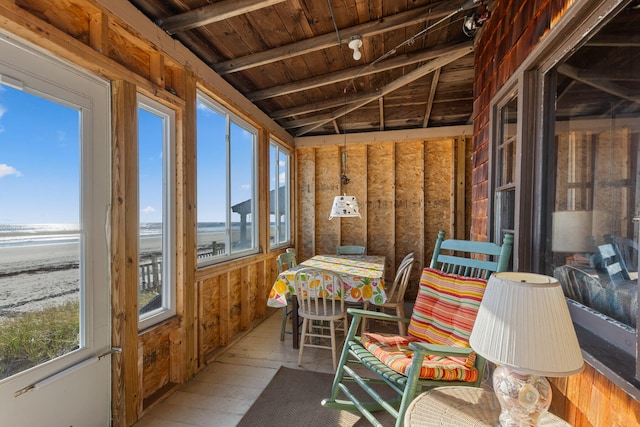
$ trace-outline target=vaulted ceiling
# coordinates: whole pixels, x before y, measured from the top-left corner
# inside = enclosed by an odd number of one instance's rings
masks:
[[[183,44],[293,136],[305,136],[463,125],[471,123],[474,73],[473,39],[463,31],[463,19],[484,9],[480,1],[383,0],[129,0],[140,10],[165,31]],[[360,60],[354,59],[354,51],[347,46],[353,36],[359,36],[362,43]]]

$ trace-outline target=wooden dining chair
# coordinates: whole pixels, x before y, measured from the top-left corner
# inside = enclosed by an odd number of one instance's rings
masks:
[[[337,246],[336,249],[336,254],[339,255],[364,255],[366,251],[366,250],[365,246],[351,245],[347,245],[343,246]]]
[[[404,258],[398,267],[394,281],[387,293],[387,302],[371,306],[369,302],[364,303],[364,310],[368,310],[372,308],[378,311],[385,312],[385,310],[393,309],[395,315],[401,318],[405,318],[404,298],[410,275],[415,261],[414,257],[414,253],[409,253]],[[406,323],[400,320],[398,327],[400,335],[406,335]],[[362,317],[361,331],[367,331],[367,317]]]
[[[425,388],[453,385],[464,386],[480,386],[487,361],[471,349],[468,342],[488,278],[492,272],[503,271],[507,268],[512,246],[513,236],[507,233],[501,246],[493,243],[456,240],[444,240],[444,233],[440,231],[430,267],[424,268],[420,281],[420,287],[411,318],[407,319],[383,313],[354,309],[347,310],[353,316],[332,386],[331,396],[322,401],[322,405],[335,409],[361,412],[373,425],[381,426],[373,412],[384,410],[396,419],[395,427],[403,426],[405,413],[412,400]],[[386,321],[401,321],[409,323],[407,336],[368,332],[356,335],[363,316]],[[383,398],[380,390],[374,386],[387,386],[397,394],[397,398]],[[352,387],[360,387],[364,393],[356,393]],[[339,392],[349,400],[338,399]]]
[[[278,274],[279,274],[288,269],[295,267],[297,264],[295,248],[288,248],[285,252],[278,255],[276,260],[277,264]],[[280,340],[284,341],[285,334],[292,334],[292,331],[288,331],[286,328],[286,324],[292,313],[292,309],[291,298],[287,298],[287,306],[283,308],[281,327],[280,336]]]
[[[302,365],[303,352],[306,347],[331,349],[333,366],[335,371],[337,365],[336,330],[340,330],[346,335],[348,324],[347,312],[345,308],[344,283],[336,272],[313,268],[303,268],[296,272],[294,280],[298,302],[298,314],[303,320],[299,348],[298,366]],[[325,344],[328,338],[330,344]]]

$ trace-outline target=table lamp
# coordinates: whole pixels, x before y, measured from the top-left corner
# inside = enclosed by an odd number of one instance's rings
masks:
[[[561,377],[577,374],[583,370],[584,363],[579,345],[561,286],[555,278],[532,273],[505,272],[493,274],[489,279],[470,338],[470,345],[476,353],[497,364],[493,377],[493,388],[501,407],[500,426],[536,426],[539,418],[548,410],[552,396],[551,388],[546,376]]]
[[[552,252],[577,253],[582,253],[591,252],[593,249],[591,242],[593,234],[592,226],[593,220],[593,211],[557,211],[552,214]]]

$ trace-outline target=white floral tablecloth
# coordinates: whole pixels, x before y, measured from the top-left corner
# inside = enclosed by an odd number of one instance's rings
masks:
[[[367,301],[374,304],[381,304],[387,301],[384,284],[384,276],[385,256],[357,255],[316,255],[293,268],[280,273],[271,290],[267,304],[271,307],[285,307],[287,303],[287,298],[295,294],[294,279],[296,271],[303,268],[319,268],[333,271],[337,273],[345,284],[345,301],[352,302],[362,302]]]

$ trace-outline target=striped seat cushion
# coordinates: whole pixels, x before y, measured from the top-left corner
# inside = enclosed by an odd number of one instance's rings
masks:
[[[376,357],[396,372],[407,375],[412,361],[413,353],[408,346],[410,342],[418,341],[456,347],[469,347],[468,341],[486,285],[486,280],[448,274],[431,268],[424,268],[421,278],[419,293],[416,301],[408,330],[409,335],[404,337],[371,333],[364,333],[361,338],[362,344]],[[454,357],[426,356],[419,377],[450,381],[455,380],[472,382],[477,380],[478,373],[475,367],[475,353],[472,352],[467,358]]]

